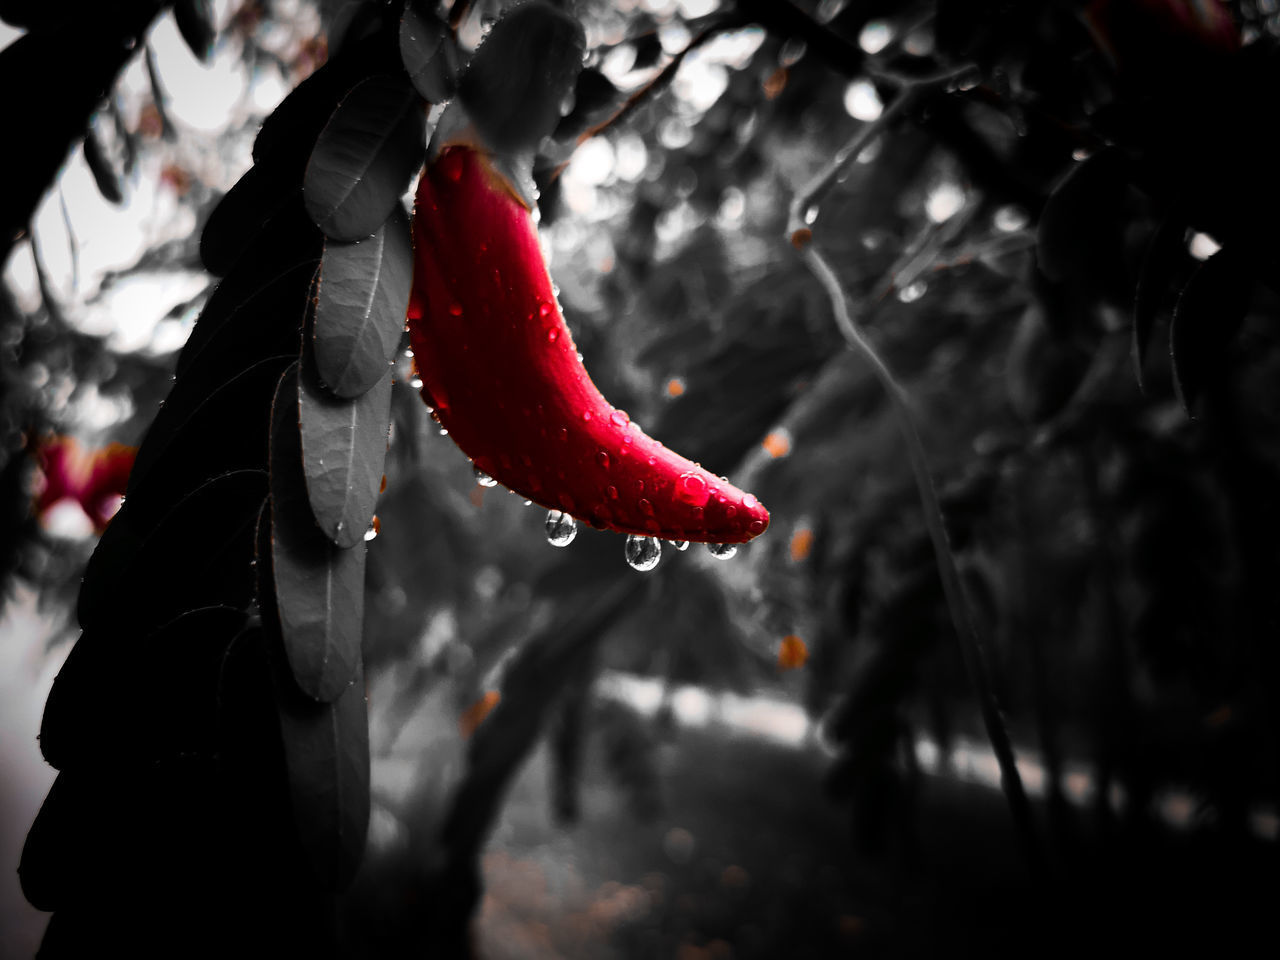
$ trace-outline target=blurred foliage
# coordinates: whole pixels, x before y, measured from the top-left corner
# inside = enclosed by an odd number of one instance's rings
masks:
[[[944,747],[979,733],[898,430],[876,380],[840,339],[828,301],[784,236],[791,199],[845,142],[920,77],[972,67],[923,97],[864,150],[806,222],[855,305],[857,318],[910,391],[1008,724],[1019,747],[1040,756],[1051,802],[1064,796],[1068,758],[1093,764],[1094,823],[1139,833],[1155,822],[1154,795],[1172,782],[1192,790],[1198,829],[1239,839],[1257,808],[1280,801],[1280,593],[1280,343],[1277,339],[1276,149],[1254,111],[1280,87],[1280,19],[1271,3],[1126,0],[1032,4],[997,2],[580,2],[566,3],[587,29],[587,64],[537,165],[548,262],[586,365],[604,393],[665,443],[757,494],[773,512],[770,531],[726,564],[666,547],[659,572],[642,577],[625,568],[620,538],[587,529],[563,552],[544,543],[542,517],[501,490],[476,487],[470,465],[427,416],[399,360],[379,532],[368,548],[364,623],[377,825],[350,900],[353,932],[378,926],[381,946],[428,942],[430,923],[459,927],[478,894],[477,853],[511,779],[544,733],[553,747],[555,813],[572,823],[584,751],[602,749],[617,790],[640,819],[662,808],[656,745],[675,735],[669,703],[648,720],[584,694],[602,670],[642,674],[665,685],[765,693],[802,702],[834,757],[826,787],[852,811],[862,851],[901,857],[914,841],[892,839],[910,799],[913,743],[923,733]],[[41,270],[37,231],[12,256],[31,256],[40,280],[34,297],[0,291],[0,572],[69,602],[92,543],[47,529],[29,508],[36,439],[53,433],[135,444],[168,387],[173,349],[123,349],[80,325],[95,296],[60,299]],[[125,109],[117,96],[93,121],[108,147],[84,141],[96,178],[111,162],[164,173],[182,205],[202,211],[245,167],[252,115],[212,169],[161,134],[162,101]],[[248,72],[279,68],[293,85],[326,55],[324,38],[296,36],[299,4],[261,0],[234,5],[213,45],[235,43]],[[637,99],[623,121],[577,144],[706,29],[716,34],[689,54],[669,86]],[[154,246],[121,275],[197,268],[195,236]],[[1082,815],[1058,803],[1050,821],[1055,858],[1071,862]],[[464,60],[503,4],[475,2],[457,33]],[[493,690],[503,694],[468,741],[457,720]],[[778,643],[799,635],[810,659],[793,672],[778,669]],[[159,319],[187,329],[203,293]],[[341,4],[327,3],[316,21],[333,28]],[[1128,798],[1119,811],[1106,801],[1115,783]]]

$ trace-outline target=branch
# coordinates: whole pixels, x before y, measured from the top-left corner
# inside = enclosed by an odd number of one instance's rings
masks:
[[[1044,865],[1027,796],[1016,766],[1016,758],[994,695],[975,620],[970,609],[949,540],[927,458],[910,406],[908,394],[858,327],[849,312],[847,298],[833,269],[811,244],[805,244],[800,255],[829,296],[839,330],[849,346],[866,359],[892,403],[907,449],[944,593],[968,678],[979,702],[986,731],[1001,770],[1003,788],[1032,876],[1042,876]]]

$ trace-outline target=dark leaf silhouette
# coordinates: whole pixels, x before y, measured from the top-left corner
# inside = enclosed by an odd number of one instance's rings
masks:
[[[213,13],[209,0],[174,0],[174,15],[180,34],[193,54],[202,61],[207,62],[211,53],[216,33],[213,21]]]
[[[226,275],[265,224],[272,220],[296,194],[279,173],[268,167],[254,165],[219,201],[210,214],[200,237],[200,258],[207,271],[218,276]]]
[[[279,353],[258,361],[219,385],[217,377],[201,378],[197,367],[186,381],[191,386],[176,385],[140,448],[129,480],[127,496],[143,501],[146,513],[135,514],[135,520],[145,523],[203,481],[232,469],[264,469],[267,462],[266,438],[269,422],[267,411],[275,380],[296,355]]]
[[[399,43],[401,58],[411,82],[420,95],[430,103],[439,103],[449,98],[454,90],[458,68],[458,53],[452,37],[444,23],[432,11],[432,6],[421,0],[411,0],[406,5],[400,24]]]
[[[317,526],[308,502],[299,425],[298,374],[296,365],[281,376],[272,409],[271,452],[271,554],[280,632],[289,666],[299,688],[310,698],[331,703],[352,683],[359,665],[364,596],[365,545],[362,540],[348,550],[334,545]]]
[[[301,696],[288,678],[277,684],[280,726],[296,828],[304,851],[314,871],[324,885],[338,891],[351,881],[363,855],[370,811],[370,763],[366,701],[362,669],[357,658],[353,680],[332,703],[315,703]]]
[[[326,241],[315,308],[314,348],[317,369],[324,386],[339,397],[354,398],[364,393],[386,375],[401,340],[411,281],[412,257],[408,218],[398,204],[386,222],[369,239],[349,244]]]
[[[123,193],[119,174],[112,165],[104,145],[91,124],[87,129],[83,143],[83,151],[86,162],[103,197],[112,203],[119,204],[123,201]]]
[[[355,400],[335,399],[316,384],[313,370],[304,367],[299,377],[299,394],[302,450],[308,495],[312,512],[321,530],[341,548],[350,548],[361,542],[372,518],[382,479],[390,420],[391,377],[388,371],[370,390]]]
[[[332,115],[339,101],[359,82],[370,75],[383,72],[396,58],[395,50],[376,33],[350,46],[318,69],[292,91],[264,122],[254,143],[252,153],[254,161],[279,170],[295,181],[304,170],[320,133]]]
[[[459,98],[486,144],[498,154],[512,154],[533,149],[559,122],[561,104],[571,92],[582,65],[585,37],[581,25],[569,15],[546,2],[532,2],[511,9],[494,27],[476,52],[459,85]]]
[[[211,756],[215,746],[216,689],[219,665],[229,643],[244,626],[247,614],[237,608],[218,606],[186,612],[141,640],[111,630],[80,636],[55,680],[46,703],[40,734],[41,749],[47,761],[56,768],[109,765],[125,758],[151,762],[198,752]]]
[[[1198,268],[1180,294],[1170,328],[1170,345],[1175,389],[1182,404],[1189,413],[1204,387],[1221,363],[1226,349],[1242,324],[1252,298],[1255,276],[1253,266],[1249,259],[1233,248],[1223,247]]]
[[[292,199],[261,229],[236,263],[236,268],[215,288],[177,359],[175,374],[181,379],[206,345],[237,310],[292,268],[302,264],[318,265],[322,247],[322,237],[307,217],[296,191]],[[292,322],[287,314],[278,319],[262,320],[277,330]]]
[[[254,596],[251,571],[253,525],[267,489],[267,475],[259,470],[240,470],[211,479],[182,499],[151,530],[134,524],[129,516],[135,508],[132,502],[125,504],[107,529],[110,534],[122,519],[121,534],[104,535],[87,568],[77,610],[83,630],[113,629],[113,624],[126,623],[138,628],[161,624],[186,611],[219,604],[243,609]]]
[[[191,395],[208,394],[243,370],[254,357],[261,358],[286,353],[296,354],[301,344],[304,318],[309,307],[316,264],[304,262],[285,269],[238,304],[230,304],[228,298],[210,302],[197,325],[200,335],[197,339],[194,331],[179,360],[174,393],[191,391]]]
[[[1148,243],[1135,295],[1132,334],[1132,357],[1139,385],[1143,383],[1143,363],[1152,328],[1181,264],[1187,257],[1183,244],[1185,225],[1179,218],[1169,217],[1162,222]]]
[[[304,201],[312,220],[332,240],[353,241],[370,236],[383,224],[408,186],[410,178],[421,164],[425,152],[426,116],[421,99],[409,83],[393,77],[377,76],[364,80],[345,96],[320,134],[308,164],[304,180]]]
[[[1104,149],[1077,164],[1053,192],[1043,209],[1038,226],[1037,247],[1039,266],[1046,276],[1057,282],[1069,280],[1084,281],[1096,286],[1103,286],[1112,279],[1120,259],[1121,230],[1119,217],[1121,204],[1128,181],[1128,165],[1119,150]]]

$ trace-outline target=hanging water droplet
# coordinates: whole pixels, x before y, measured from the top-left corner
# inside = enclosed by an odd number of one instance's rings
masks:
[[[410,386],[414,389],[421,389],[423,385],[423,381],[419,377],[415,377],[410,380]]]
[[[676,550],[680,552],[683,552],[687,550],[690,542],[687,540],[679,540],[675,541],[671,541]]]
[[[583,362],[583,354],[579,351],[575,352],[575,356],[578,362],[581,363]]]
[[[403,354],[405,358],[410,359],[414,358],[414,352],[411,347],[405,349]]]
[[[376,514],[372,519],[370,525],[362,537],[366,542],[374,540],[378,535],[380,531],[380,522]]]
[[[737,553],[737,545],[733,544],[723,544],[707,543],[708,552],[714,557],[722,560],[731,558]]]
[[[545,526],[548,542],[554,546],[565,547],[573,541],[577,533],[577,524],[575,519],[570,515],[559,510],[550,510],[545,521]]]
[[[438,428],[437,432],[439,436],[448,436],[449,432],[445,426],[441,425]]]
[[[478,467],[472,467],[476,481],[480,486],[489,488],[497,486],[497,481]]]
[[[533,501],[530,499],[526,499],[523,501],[523,505],[527,507],[533,505]]]
[[[632,534],[627,536],[624,551],[626,562],[635,570],[643,572],[651,570],[657,566],[661,556],[661,543],[656,538]]]

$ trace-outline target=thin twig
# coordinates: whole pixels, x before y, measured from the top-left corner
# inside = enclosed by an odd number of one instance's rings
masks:
[[[857,158],[864,149],[904,112],[926,94],[974,71],[974,65],[967,63],[925,77],[902,80],[899,93],[877,118],[859,129],[844,146],[837,150],[828,164],[811,179],[797,194],[791,205],[788,233],[795,243],[795,233],[807,228],[806,213],[820,202],[842,174]]]
[[[630,95],[620,108],[610,116],[580,134],[576,142],[577,147],[609,127],[622,122],[647,101],[670,85],[686,56],[720,33],[743,25],[737,18],[719,19],[701,31],[681,50],[669,62],[656,77]]]
[[[949,541],[925,450],[917,429],[907,393],[850,316],[847,297],[835,273],[811,242],[802,248],[801,257],[828,294],[839,330],[850,347],[866,358],[891,401],[904,438],[950,615],[956,632],[964,665],[980,706],[987,735],[1001,769],[1002,786],[1032,874],[1039,877],[1043,872],[1043,857],[1035,831],[1029,802],[1016,766],[1016,758],[995,698],[977,629]]]

